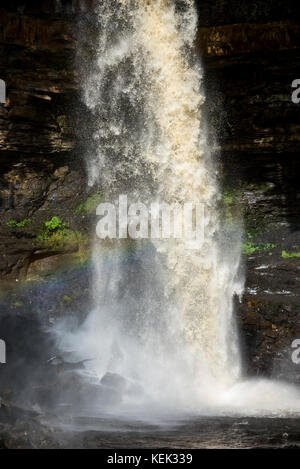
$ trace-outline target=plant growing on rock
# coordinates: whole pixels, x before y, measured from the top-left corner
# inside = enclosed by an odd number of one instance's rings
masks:
[[[291,258],[300,258],[300,252],[288,252],[284,250],[283,250],[281,254],[281,257],[286,259]]]
[[[40,235],[37,237],[37,241],[45,246],[56,248],[63,247],[70,230],[67,230],[70,224],[63,222],[58,216],[53,216],[49,221],[45,221]]]
[[[242,250],[243,254],[248,255],[248,256],[253,254],[258,251],[263,252],[269,251],[269,254],[272,254],[271,250],[276,248],[278,245],[271,243],[265,243],[255,244],[253,240],[253,236],[256,236],[249,232],[248,231],[247,236],[248,240],[244,242],[242,246]]]
[[[80,260],[86,258],[85,253],[89,240],[88,236],[78,231],[71,230],[69,227],[69,223],[64,222],[58,216],[54,216],[49,220],[44,223],[40,235],[36,237],[35,245],[42,246],[51,250],[67,250],[76,251]]]
[[[19,222],[18,222],[15,220],[11,219],[5,224],[10,227],[23,227],[32,222],[31,221],[30,219],[25,219]]]
[[[60,231],[69,226],[69,224],[68,223],[64,223],[59,217],[55,216],[54,215],[51,219],[51,220],[45,222],[44,225],[44,231],[48,233],[56,231]]]

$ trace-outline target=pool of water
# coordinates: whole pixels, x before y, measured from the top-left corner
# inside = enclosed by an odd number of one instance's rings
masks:
[[[78,416],[69,418],[57,424],[57,428],[62,434],[67,435],[66,446],[76,448],[126,449],[130,448],[201,449],[220,449],[229,448],[243,449],[300,448],[300,418],[291,418],[223,417],[204,416],[185,419],[171,419],[158,423],[147,423],[137,420],[103,417]]]

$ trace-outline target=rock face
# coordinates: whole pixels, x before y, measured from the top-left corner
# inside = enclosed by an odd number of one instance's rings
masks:
[[[28,269],[32,262],[56,253],[57,249],[53,250],[37,239],[45,222],[55,216],[66,222],[72,222],[73,229],[73,213],[77,206],[87,197],[85,171],[75,130],[79,127],[79,87],[74,64],[75,50],[75,19],[78,8],[75,2],[58,2],[54,1],[41,2],[2,2],[0,10],[0,76],[6,82],[7,92],[6,104],[0,106],[0,152],[1,157],[0,180],[1,193],[0,204],[1,223],[0,228],[0,276],[2,280],[14,280],[26,277]],[[24,220],[28,221],[26,226],[15,226]],[[9,224],[11,220],[16,221],[15,225]]]
[[[246,283],[244,296],[238,308],[238,316],[245,362],[248,373],[280,376],[298,381],[300,367],[291,360],[293,340],[300,337],[299,281],[300,251],[299,161],[298,157],[300,138],[299,128],[300,105],[292,102],[292,81],[300,77],[299,55],[300,33],[294,1],[258,1],[248,6],[232,1],[217,0],[213,2],[199,1],[200,22],[198,40],[205,71],[204,82],[207,98],[206,113],[209,124],[211,143],[220,153],[219,160],[223,172],[224,198],[225,210],[231,224],[236,212],[242,211],[245,228],[243,251],[243,259]]]
[[[298,164],[297,155],[273,155],[234,155],[226,170],[225,185],[225,195],[229,200],[226,208],[233,215],[235,206],[243,211],[245,230],[243,246],[243,260],[246,284],[242,302],[239,306],[239,319],[248,371],[253,374],[279,375],[299,380],[299,365],[294,364],[291,359],[293,341],[299,337],[300,305],[299,289],[300,249],[298,180],[297,182]]]
[[[263,0],[248,7],[238,7],[238,2],[219,1],[211,2],[199,2],[200,24],[198,35],[198,42],[205,67],[205,82],[209,103],[208,116],[212,129],[218,129],[218,145],[223,152],[263,153],[295,153],[299,151],[299,107],[292,102],[292,81],[299,76],[300,25],[296,20],[297,16],[294,2],[267,1]]]
[[[299,279],[300,225],[298,169],[300,164],[296,155],[300,149],[300,106],[291,102],[292,81],[300,76],[300,33],[295,2],[291,0],[260,0],[242,7],[237,0],[199,0],[199,29],[197,44],[204,66],[204,85],[207,97],[205,108],[211,144],[219,155],[219,165],[223,177],[225,210],[231,221],[237,212],[243,211],[246,232],[244,252],[246,291],[238,310],[246,363],[249,373],[282,373],[286,369],[295,378],[299,369],[290,361],[291,341],[300,336]],[[78,20],[92,26],[91,9],[96,1],[66,0],[49,0],[30,2],[18,0],[3,0],[0,9],[0,76],[7,84],[7,99],[4,105],[0,104],[0,191],[0,275],[2,289],[13,282],[50,273],[81,255],[82,239],[85,250],[90,218],[83,205],[99,188],[87,191],[85,169],[80,131],[88,117],[80,101],[80,90],[76,62]],[[52,234],[43,232],[46,223],[55,217],[61,221],[62,241],[53,243]]]

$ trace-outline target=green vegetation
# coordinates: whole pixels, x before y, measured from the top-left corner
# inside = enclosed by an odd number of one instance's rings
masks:
[[[242,253],[248,257],[256,253],[261,253],[265,255],[272,256],[274,252],[272,251],[279,246],[273,243],[265,242],[266,237],[266,231],[271,231],[271,226],[264,212],[252,207],[252,205],[247,196],[248,192],[254,193],[254,196],[260,196],[272,190],[273,184],[264,184],[260,185],[254,184],[240,184],[240,186],[234,188],[229,184],[225,182],[224,187],[222,201],[222,207],[223,219],[225,230],[232,231],[230,230],[241,229],[242,224],[242,220],[245,221],[246,236],[242,245]],[[300,251],[300,249],[295,249],[295,251]]]
[[[250,255],[257,251],[269,251],[274,248],[279,247],[275,244],[273,244],[269,243],[256,245],[255,243],[251,241],[246,241],[248,242],[244,242],[242,246],[242,250],[243,254],[248,255]],[[272,255],[272,252],[269,252],[269,255]]]
[[[224,180],[223,185],[223,194],[222,198],[223,214],[223,221],[226,229],[232,230],[241,225],[241,220],[245,221],[245,227],[247,231],[256,232],[255,236],[258,236],[270,228],[268,219],[265,215],[263,211],[258,210],[255,204],[253,205],[249,199],[248,194],[250,193],[253,195],[254,199],[270,192],[273,188],[273,183],[259,184],[243,183],[240,181]],[[251,250],[254,246],[250,246]]]
[[[234,198],[233,200],[233,195],[227,191],[225,191],[223,197],[223,202],[225,206],[227,206],[233,204]]]
[[[37,236],[37,243],[41,244],[50,248],[61,248],[67,246],[65,245],[76,241],[76,237],[73,231],[68,229],[69,224],[64,222],[57,216],[53,216],[51,219],[45,222],[41,231],[41,234]]]
[[[41,243],[50,247],[57,248],[62,247],[66,244],[66,239],[70,234],[68,228],[69,224],[63,222],[58,216],[53,216],[51,219],[45,222],[42,229],[41,234],[37,236],[37,242]]]
[[[44,245],[42,246],[47,247],[50,249],[61,249],[69,247],[78,244],[82,242],[85,243],[88,238],[87,236],[79,232],[66,229],[62,230],[58,230],[48,234],[44,232],[36,238],[38,243]]]
[[[23,227],[32,222],[31,221],[30,219],[25,219],[19,222],[15,221],[17,220],[10,219],[6,224],[11,227]]]
[[[284,258],[300,258],[300,252],[288,252],[284,250],[283,250],[281,254],[281,257]]]
[[[278,247],[278,245],[270,243],[262,243],[258,244],[254,243],[253,238],[255,236],[253,233],[249,232],[247,234],[248,240],[242,244],[242,250],[243,254],[248,255],[248,256],[253,254],[257,251],[270,251],[268,255],[272,255],[272,254],[271,250],[277,247]]]
[[[77,261],[81,263],[85,262],[88,256],[89,236],[78,231],[71,230],[68,223],[63,222],[58,216],[54,216],[49,220],[44,222],[40,235],[38,235],[34,243],[37,246],[46,248],[50,250],[70,250],[75,254],[73,254]]]
[[[244,243],[243,242],[242,249],[242,253],[249,256],[250,255],[259,250],[259,246],[256,246],[253,242],[249,241],[248,241]]]
[[[19,300],[15,300],[17,301],[14,301],[12,305],[17,308],[24,306],[24,305],[23,301]]]
[[[59,217],[55,216],[54,215],[51,219],[51,220],[45,222],[44,225],[44,232],[46,233],[50,233],[56,231],[56,232],[64,230],[65,228],[69,226],[69,224],[68,223],[64,223]]]
[[[78,214],[91,214],[95,212],[97,207],[101,202],[103,200],[104,192],[103,190],[99,190],[94,194],[88,197],[85,202],[83,202],[76,208],[75,213]]]
[[[241,206],[240,199],[242,195],[242,191],[239,189],[225,188],[223,194],[222,201],[225,227],[230,230],[235,228],[236,223],[239,223],[241,212]]]
[[[263,250],[270,250],[275,248],[279,246],[277,244],[267,243],[263,245]]]
[[[72,298],[67,295],[63,295],[61,299],[62,302],[66,304],[70,304],[72,302]]]

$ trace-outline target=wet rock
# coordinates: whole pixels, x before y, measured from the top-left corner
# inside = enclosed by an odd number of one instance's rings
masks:
[[[5,105],[0,105],[0,147],[1,159],[0,182],[1,195],[0,200],[0,214],[2,222],[0,228],[0,281],[14,282],[18,279],[25,279],[30,265],[42,257],[49,258],[56,253],[37,243],[44,221],[56,215],[66,222],[74,221],[74,212],[80,203],[87,198],[85,166],[75,146],[77,141],[74,129],[80,127],[77,122],[78,117],[76,112],[70,112],[73,103],[77,102],[76,110],[80,108],[78,92],[78,81],[74,73],[75,25],[76,8],[71,14],[62,1],[61,10],[57,10],[57,2],[49,1],[52,6],[45,15],[45,4],[32,10],[19,2],[1,3],[0,22],[0,77],[5,80],[7,88],[7,101]],[[19,222],[25,219],[32,221],[25,227],[12,228],[5,224],[11,220]],[[83,224],[84,220],[78,216],[77,224]],[[39,273],[43,273],[43,266],[39,266]],[[68,249],[57,252],[64,255]],[[45,251],[43,256],[36,251]],[[79,226],[71,226],[76,230]]]
[[[58,430],[54,432],[51,428],[43,425],[37,420],[23,420],[19,419],[14,425],[9,425],[0,423],[0,449],[27,449],[60,448],[60,440],[59,442],[60,433]]]
[[[117,389],[121,391],[125,391],[127,384],[127,380],[120,375],[116,373],[113,373],[107,372],[101,379],[100,383],[105,386],[109,387],[110,388]]]
[[[8,401],[12,400],[14,394],[12,389],[8,388],[4,388],[0,387],[0,403],[2,399],[6,401]]]
[[[108,389],[111,389],[119,392],[120,396],[129,395],[138,397],[144,393],[143,387],[137,382],[133,380],[127,379],[116,373],[107,372],[102,378],[100,382],[102,385]]]
[[[67,371],[81,370],[85,369],[85,365],[84,364],[94,359],[85,359],[80,361],[74,362],[66,362],[62,357],[56,356],[48,360],[47,363],[56,368],[56,372],[59,373]]]
[[[38,414],[36,411],[22,407],[23,406],[16,405],[11,402],[5,400],[0,397],[0,422],[3,424],[7,424],[12,425],[16,423],[20,419],[30,420],[38,416]]]

